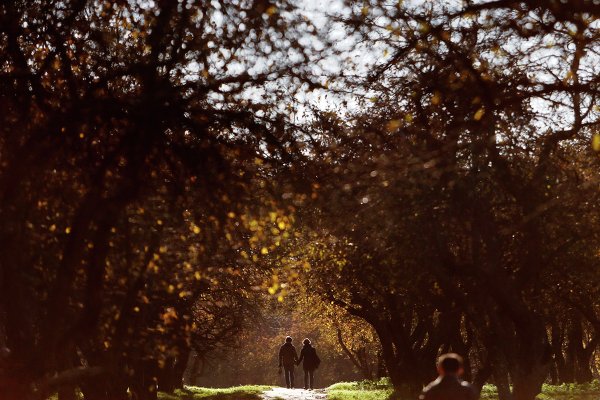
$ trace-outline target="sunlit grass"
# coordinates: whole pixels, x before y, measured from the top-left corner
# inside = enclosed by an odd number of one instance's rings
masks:
[[[328,388],[328,400],[391,400],[393,392],[389,380],[383,379],[379,381],[341,382],[333,385]],[[537,400],[596,400],[600,399],[600,381],[596,381],[585,384],[572,384],[552,385],[544,384],[542,390],[542,394],[538,395]],[[485,385],[481,393],[481,400],[498,400],[497,390],[494,385]]]
[[[544,384],[542,388],[542,393],[536,397],[539,400],[596,400],[600,399],[600,382],[596,380],[590,383],[578,384],[568,384],[554,385]],[[496,386],[492,385],[485,385],[481,393],[481,400],[496,400],[498,399]]]
[[[261,398],[261,393],[272,388],[268,386],[254,385],[248,385],[246,386],[242,386],[226,388],[207,388],[188,386],[182,390],[177,390],[173,393],[159,393],[158,398],[161,400],[194,400],[198,399],[209,400],[257,400]]]
[[[388,400],[394,391],[388,389],[383,390],[333,390],[328,392],[328,400]]]
[[[332,385],[327,389],[328,396],[328,400],[386,400],[390,398],[393,392],[388,379],[385,378],[378,381],[343,382]]]

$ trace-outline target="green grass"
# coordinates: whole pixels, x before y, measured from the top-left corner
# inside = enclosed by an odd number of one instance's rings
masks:
[[[159,393],[158,398],[161,400],[223,400],[259,400],[263,392],[272,388],[268,386],[252,385],[247,386],[241,386],[221,389],[215,388],[207,388],[188,386],[182,390],[176,390],[173,394],[163,393]]]
[[[393,392],[389,380],[385,379],[378,381],[343,382],[339,382],[327,388],[328,400],[385,400],[389,399]]]
[[[542,388],[542,393],[536,397],[539,400],[596,400],[600,399],[600,382],[596,380],[592,382],[584,384],[568,384],[554,385],[544,384]],[[485,385],[481,394],[481,400],[496,400],[498,399],[496,387],[492,385]]]
[[[391,400],[393,392],[389,380],[383,379],[379,381],[343,382],[332,385],[328,389],[328,400]],[[544,384],[542,390],[542,394],[538,395],[537,400],[600,400],[600,382],[596,380],[591,383],[585,384],[573,384],[551,385]],[[496,387],[492,385],[485,385],[481,393],[481,400],[498,400]]]

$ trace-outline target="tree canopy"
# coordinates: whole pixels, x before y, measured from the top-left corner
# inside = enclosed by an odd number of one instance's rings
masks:
[[[324,9],[290,1],[54,1],[34,0],[0,4],[0,278],[0,394],[6,399],[44,399],[57,391],[61,400],[74,398],[76,388],[87,399],[154,399],[158,390],[173,391],[198,362],[220,365],[216,356],[238,351],[259,335],[261,347],[274,346],[285,329],[308,329],[331,349],[330,356],[369,379],[386,372],[399,394],[412,396],[435,375],[435,359],[441,352],[452,351],[465,355],[468,377],[480,388],[486,381],[498,385],[501,399],[533,400],[544,382],[590,381],[597,370],[600,335],[598,167],[600,146],[599,10],[594,1],[399,1],[340,2]],[[266,354],[248,359],[262,367],[271,361]]]

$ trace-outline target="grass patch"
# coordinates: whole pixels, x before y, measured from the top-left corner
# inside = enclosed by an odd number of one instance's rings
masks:
[[[392,400],[393,390],[389,381],[385,378],[379,381],[342,382],[332,385],[327,389],[328,393],[328,400]],[[600,382],[596,380],[587,384],[572,384],[552,385],[544,384],[542,390],[542,394],[538,395],[537,400],[600,400]],[[481,395],[481,400],[498,400],[497,390],[494,385],[485,385],[482,390]]]
[[[341,382],[333,385],[327,388],[328,400],[387,400],[391,397],[393,390],[388,379],[384,378],[378,381]]]
[[[268,386],[254,385],[249,385],[247,386],[242,386],[226,388],[207,388],[188,386],[181,390],[177,390],[173,393],[159,393],[158,398],[160,400],[238,400],[258,400],[262,397],[260,395],[265,391],[272,388]]]
[[[596,400],[600,399],[600,382],[596,380],[590,383],[580,384],[568,384],[554,385],[544,384],[542,387],[542,393],[537,396],[537,400]],[[481,395],[481,400],[497,400],[498,398],[496,386],[490,385],[485,385],[482,390]]]

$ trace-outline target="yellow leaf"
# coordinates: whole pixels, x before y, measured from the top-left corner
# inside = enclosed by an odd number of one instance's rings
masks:
[[[474,113],[473,119],[476,121],[480,121],[484,115],[485,113],[485,112],[484,108],[479,108],[475,114]]]
[[[277,11],[277,7],[273,6],[271,6],[266,10],[266,14],[270,16],[274,15]]]
[[[367,6],[363,6],[365,7],[362,7],[361,12],[363,16],[367,16],[369,12],[369,8]]]
[[[592,138],[592,146],[593,150],[597,152],[600,151],[600,134],[594,134]]]
[[[396,130],[402,125],[402,121],[397,119],[393,119],[395,120],[391,120],[388,122],[386,127],[389,132],[392,132]]]
[[[563,80],[564,83],[568,83],[574,76],[574,72],[571,70],[570,69]]]
[[[280,221],[279,223],[278,221],[278,227],[280,230],[284,230],[286,227],[286,225],[284,221]]]
[[[268,250],[266,247],[262,247],[264,248],[261,248],[261,254],[265,255],[268,254],[269,251]]]

